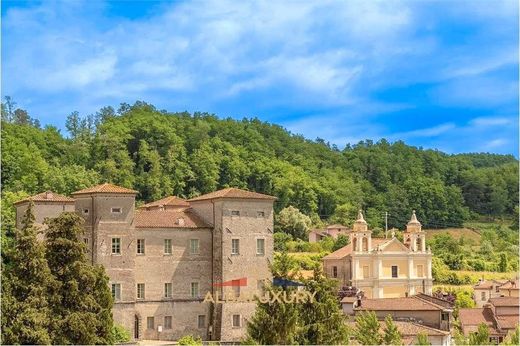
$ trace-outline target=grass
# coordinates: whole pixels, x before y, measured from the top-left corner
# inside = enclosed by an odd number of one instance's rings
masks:
[[[467,274],[471,277],[476,277],[477,279],[482,278],[490,280],[500,280],[515,279],[518,275],[518,273],[513,271],[514,272],[504,272],[478,271],[473,271],[461,270],[456,272],[463,275]]]
[[[478,243],[481,239],[481,235],[477,230],[468,228],[448,228],[446,229],[429,229],[425,230],[427,239],[431,239],[436,235],[444,234],[448,234],[457,240],[463,237],[466,239],[470,239]]]

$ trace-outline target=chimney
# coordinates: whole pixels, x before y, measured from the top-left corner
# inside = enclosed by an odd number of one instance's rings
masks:
[[[52,199],[53,197],[53,193],[50,191],[46,191],[45,194],[45,199]]]
[[[356,303],[356,307],[361,307],[362,304],[361,297],[358,296],[357,299]]]

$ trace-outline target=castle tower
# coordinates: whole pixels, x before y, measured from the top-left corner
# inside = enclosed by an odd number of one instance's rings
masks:
[[[411,250],[415,252],[419,251],[424,252],[426,251],[425,234],[422,230],[422,225],[417,219],[415,210],[413,210],[411,218],[407,225],[406,231],[404,234],[404,238],[405,242]]]
[[[361,208],[358,212],[358,216],[356,220],[353,225],[353,230],[350,235],[351,237],[351,241],[353,245],[353,250],[357,252],[367,252],[372,249],[372,245],[371,232],[368,228],[367,222],[365,220]]]

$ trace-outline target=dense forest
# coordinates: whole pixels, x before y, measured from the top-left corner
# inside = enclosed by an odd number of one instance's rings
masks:
[[[367,140],[341,149],[321,139],[311,140],[291,133],[279,126],[254,119],[222,119],[207,113],[169,113],[139,100],[134,105],[122,104],[117,110],[105,106],[95,114],[83,116],[74,111],[66,119],[66,136],[53,126],[41,127],[40,123],[8,97],[2,105],[2,200],[49,189],[64,194],[98,183],[107,181],[138,190],[140,203],[173,195],[191,197],[225,187],[232,186],[277,196],[276,212],[290,205],[311,217],[313,223],[337,219],[338,214],[353,214],[360,207],[365,210],[369,224],[373,227],[383,227],[384,213],[388,211],[388,226],[402,229],[413,208],[426,228],[460,227],[465,220],[480,218],[492,219],[512,216],[518,203],[518,162],[512,155],[478,154],[449,155],[438,151],[412,147],[400,141],[390,143],[383,139],[377,142]]]

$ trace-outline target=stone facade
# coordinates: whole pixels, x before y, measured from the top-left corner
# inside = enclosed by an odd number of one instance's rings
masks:
[[[410,296],[419,293],[431,294],[433,281],[431,270],[432,253],[426,249],[425,240],[425,233],[421,229],[421,225],[417,219],[414,212],[404,235],[404,244],[394,236],[390,239],[372,238],[370,230],[360,211],[352,230],[349,235],[350,239],[350,244],[324,257],[323,261],[325,274],[332,278],[337,279],[339,286],[354,286],[363,292],[367,298],[393,298]]]
[[[255,303],[236,302],[225,297],[258,293],[264,282],[271,279],[268,265],[273,257],[273,207],[274,197],[236,189],[225,189],[186,201],[172,196],[143,206],[139,210],[135,210],[135,191],[108,184],[104,184],[73,193],[73,199],[60,208],[49,208],[47,203],[35,204],[34,212],[42,221],[44,217],[55,217],[64,211],[75,211],[84,218],[85,233],[81,241],[87,243],[91,262],[105,266],[115,301],[113,310],[114,320],[130,331],[134,340],[143,339],[174,340],[189,334],[201,337],[205,340],[239,341],[245,336],[247,321],[254,312]],[[17,207],[17,220],[28,205],[29,201],[22,201]],[[207,292],[224,302],[204,302]],[[242,283],[231,287],[218,285],[225,282]]]

